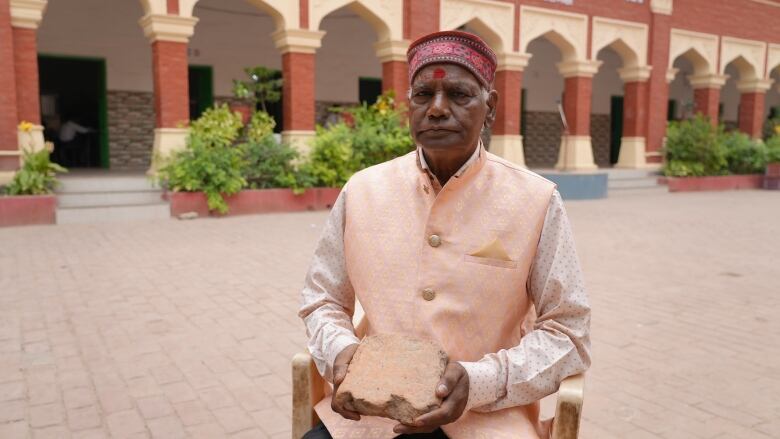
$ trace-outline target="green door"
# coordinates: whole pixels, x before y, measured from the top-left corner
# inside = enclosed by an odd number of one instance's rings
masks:
[[[211,66],[202,66],[190,65],[188,74],[189,86],[189,103],[190,119],[197,119],[207,109],[213,105],[213,70]]]
[[[612,96],[610,103],[610,163],[614,165],[618,160],[623,129],[623,104],[624,100],[622,96]]]

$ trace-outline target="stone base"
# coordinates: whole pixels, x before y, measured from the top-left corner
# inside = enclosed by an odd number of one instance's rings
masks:
[[[495,135],[491,136],[490,147],[491,152],[515,164],[525,167],[524,153],[523,148],[523,139],[521,135]]]
[[[0,186],[5,186],[9,184],[13,179],[16,172],[14,171],[0,171]]]
[[[315,131],[303,130],[288,130],[281,133],[283,143],[287,143],[301,153],[301,155],[307,155],[311,148],[312,143],[316,133]]]
[[[547,171],[539,170],[538,174],[556,183],[559,192],[564,200],[581,200],[606,198],[608,191],[608,174],[605,172],[563,172]]]
[[[645,148],[646,142],[644,137],[622,137],[618,161],[615,165],[616,168],[633,169],[643,169],[647,167],[647,164],[645,158]]]
[[[589,171],[598,169],[594,162],[591,140],[591,136],[583,136],[570,135],[566,136],[562,136],[558,161],[554,169],[568,171]]]
[[[187,136],[189,130],[186,128],[158,128],[154,130],[154,140],[151,167],[146,173],[150,175],[156,174],[157,170],[164,166],[165,161],[175,152],[185,148]]]

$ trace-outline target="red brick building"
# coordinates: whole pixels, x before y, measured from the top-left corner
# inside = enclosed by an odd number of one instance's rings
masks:
[[[780,32],[780,1],[772,0],[359,0],[127,0],[108,2],[101,0],[0,0],[0,184],[18,168],[22,146],[42,147],[44,136],[57,142],[57,128],[70,119],[87,128],[81,143],[66,142],[55,156],[67,165],[119,169],[148,169],[154,153],[164,155],[184,145],[187,121],[213,102],[230,101],[231,80],[241,78],[243,67],[260,65],[279,70],[284,81],[282,102],[274,110],[283,139],[303,145],[313,136],[315,124],[326,120],[328,106],[370,100],[381,89],[395,89],[402,98],[407,90],[405,51],[410,41],[423,34],[442,29],[464,29],[481,35],[500,55],[496,85],[502,97],[491,139],[491,151],[528,166],[585,169],[613,166],[639,168],[658,164],[667,120],[700,112],[758,138],[767,119],[780,113]],[[559,103],[569,125],[565,132],[560,122]],[[22,121],[33,123],[33,129],[18,129]]]

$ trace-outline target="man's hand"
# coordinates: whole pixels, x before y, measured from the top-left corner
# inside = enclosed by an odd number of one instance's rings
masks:
[[[394,433],[401,434],[429,433],[444,425],[456,421],[464,413],[469,394],[469,377],[464,367],[457,362],[449,362],[442,377],[436,389],[436,395],[443,399],[441,407],[417,418],[412,425],[398,424],[394,427]]]
[[[359,345],[357,344],[352,344],[343,349],[337,356],[334,361],[333,370],[333,386],[334,384],[333,395],[335,396],[339,386],[345,378],[348,366]],[[351,411],[343,407],[342,404],[338,404],[335,398],[332,398],[331,406],[333,411],[348,419],[357,421],[360,420],[360,416],[357,412]]]

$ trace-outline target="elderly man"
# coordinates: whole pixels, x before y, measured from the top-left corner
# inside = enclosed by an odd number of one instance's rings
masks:
[[[414,41],[408,51],[410,90],[409,121],[417,151],[357,173],[348,181],[330,214],[304,285],[301,313],[310,338],[309,349],[321,374],[337,388],[362,336],[380,333],[403,333],[437,341],[451,358],[436,392],[443,400],[441,407],[406,425],[382,418],[362,416],[326,399],[315,407],[323,422],[304,438],[386,438],[401,437],[466,439],[485,438],[539,439],[548,436],[547,424],[539,422],[539,399],[556,391],[562,379],[588,369],[590,312],[568,219],[554,183],[485,151],[479,134],[494,122],[498,93],[492,88],[497,56],[480,38],[465,32],[438,32]],[[352,323],[356,297],[366,314],[357,329]]]

